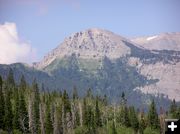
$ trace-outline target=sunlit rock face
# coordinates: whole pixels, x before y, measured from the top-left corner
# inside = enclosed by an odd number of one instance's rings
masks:
[[[130,49],[128,46],[127,47],[123,41],[127,41],[129,40],[125,38],[106,30],[104,30],[95,28],[93,29],[88,29],[88,30],[76,33],[67,38],[66,37],[63,43],[62,43],[56,48],[52,51],[46,56],[44,58],[41,62],[36,64],[36,67],[41,69],[45,67],[51,63],[51,62],[57,58],[62,58],[70,56],[73,54],[80,58],[85,59],[100,59],[106,56],[111,59],[115,59],[126,55],[130,53]]]

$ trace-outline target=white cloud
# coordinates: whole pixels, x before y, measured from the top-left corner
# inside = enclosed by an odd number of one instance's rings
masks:
[[[31,63],[35,58],[35,51],[31,46],[29,43],[23,41],[19,38],[17,30],[16,25],[15,23],[7,23],[0,25],[0,64],[9,64],[17,62],[22,62]]]

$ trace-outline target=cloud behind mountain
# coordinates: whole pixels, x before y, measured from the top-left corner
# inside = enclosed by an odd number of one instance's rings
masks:
[[[18,34],[17,28],[15,23],[9,23],[7,22],[3,24],[0,24],[0,64],[8,64],[18,62],[25,62],[30,63],[34,60],[35,60],[36,55],[35,53],[35,49],[31,47],[30,43],[21,40]]]

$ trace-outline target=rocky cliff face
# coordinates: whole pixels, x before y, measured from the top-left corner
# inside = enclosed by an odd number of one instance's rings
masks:
[[[141,74],[150,78],[160,79],[157,83],[137,88],[139,89],[143,92],[145,93],[149,93],[158,95],[160,93],[166,95],[171,99],[175,99],[179,101],[180,101],[180,64],[179,60],[175,61],[171,60],[170,61],[169,63],[165,63],[160,60],[161,61],[154,63],[156,64],[141,64],[138,68]],[[132,40],[136,46],[145,48],[149,50],[158,50],[162,52],[163,51],[167,54],[172,55],[176,55],[179,57],[176,59],[179,59],[180,47],[180,33],[163,33],[163,34],[147,37],[143,37],[132,39]],[[165,60],[165,57],[161,58]]]
[[[180,62],[173,64],[164,64],[161,62],[157,62],[159,63],[147,65],[145,64],[140,67],[139,68],[140,71],[142,75],[146,76],[151,79],[157,79],[159,80],[157,83],[149,85],[147,85],[143,87],[139,87],[136,89],[140,89],[142,92],[147,93],[158,95],[159,94],[163,94],[167,96],[171,99],[175,99],[179,101],[180,101]]]

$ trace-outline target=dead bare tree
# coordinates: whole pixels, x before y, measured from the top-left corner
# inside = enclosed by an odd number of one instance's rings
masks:
[[[39,107],[40,111],[40,124],[41,130],[41,134],[45,134],[45,119],[44,121],[45,117],[45,108],[44,104],[40,103]]]
[[[31,94],[29,97],[28,104],[28,108],[29,122],[29,129],[30,133],[35,134],[36,132],[35,133],[35,128],[34,123],[35,125],[34,121],[33,108],[33,98]]]

